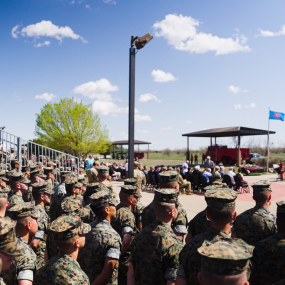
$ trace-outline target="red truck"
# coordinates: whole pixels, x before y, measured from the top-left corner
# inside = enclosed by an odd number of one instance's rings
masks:
[[[237,148],[229,148],[225,145],[212,145],[214,146],[209,146],[206,152],[206,156],[211,156],[212,161],[213,161],[217,164],[221,162],[225,165],[227,164],[232,165],[236,164],[237,156]],[[250,158],[249,157],[250,149],[248,148],[240,148],[241,154],[241,160],[245,160]],[[212,152],[211,154],[211,150],[212,148]]]

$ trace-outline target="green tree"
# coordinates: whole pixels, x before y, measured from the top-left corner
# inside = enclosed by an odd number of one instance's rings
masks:
[[[106,153],[109,147],[109,140],[108,131],[105,126],[102,125],[99,115],[93,113],[92,105],[84,105],[82,102],[78,103],[72,98],[64,98],[66,99],[61,99],[59,103],[47,103],[41,110],[40,114],[36,114],[36,125],[35,134],[41,142],[45,145],[63,152],[67,152],[75,156],[85,156],[89,153]]]

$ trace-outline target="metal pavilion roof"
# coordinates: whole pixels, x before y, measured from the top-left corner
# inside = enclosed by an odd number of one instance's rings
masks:
[[[236,127],[216,128],[195,132],[190,133],[182,134],[182,136],[191,137],[222,137],[241,136],[247,136],[262,135],[266,135],[268,134],[268,130],[264,130],[245,127],[238,126]],[[269,134],[274,134],[277,133],[273,131],[269,131]]]

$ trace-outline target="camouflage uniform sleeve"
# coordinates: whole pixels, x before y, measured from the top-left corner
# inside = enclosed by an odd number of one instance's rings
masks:
[[[28,280],[33,281],[34,274],[36,263],[36,256],[34,252],[32,250],[26,243],[26,250],[25,248],[24,253],[15,260],[15,262],[17,270],[17,280]]]
[[[176,233],[183,234],[187,234],[187,225],[188,223],[187,214],[185,210],[179,206],[178,211],[177,217],[174,222],[173,220],[172,227],[174,232]]]
[[[181,242],[179,241],[177,241],[177,243],[171,246],[168,250],[166,256],[166,261],[165,266],[166,264],[166,269],[164,275],[165,279],[168,280],[176,280],[178,265],[179,267],[179,254],[182,249],[183,246]]]
[[[44,235],[48,228],[48,221],[47,214],[46,214],[44,209],[39,209],[38,207],[39,218],[37,220],[38,226],[38,230],[36,234],[35,233],[35,238],[42,239],[43,239]]]
[[[142,185],[145,185],[146,183],[146,177],[144,173],[143,174]]]
[[[122,224],[122,232],[121,234],[122,238],[125,234],[129,234],[134,235],[136,231],[134,230],[136,229],[135,222],[135,218],[132,212],[125,212],[123,217]]]

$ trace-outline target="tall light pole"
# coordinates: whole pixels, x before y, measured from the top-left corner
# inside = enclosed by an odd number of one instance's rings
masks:
[[[129,70],[129,114],[128,147],[128,176],[129,178],[133,178],[134,163],[133,164],[134,156],[134,128],[135,120],[134,115],[135,117],[135,59],[136,49],[138,50],[143,48],[153,37],[148,33],[142,37],[136,37],[132,36],[131,39],[130,55]]]

